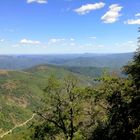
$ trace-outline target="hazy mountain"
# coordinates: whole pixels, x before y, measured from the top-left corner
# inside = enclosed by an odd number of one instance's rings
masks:
[[[36,65],[45,64],[63,65],[68,66],[77,66],[88,67],[86,66],[93,67],[106,67],[115,68],[119,68],[128,63],[132,58],[134,54],[135,53],[130,53],[112,54],[94,54],[86,53],[84,54],[74,54],[56,55],[0,55],[0,69],[23,69],[31,67]]]

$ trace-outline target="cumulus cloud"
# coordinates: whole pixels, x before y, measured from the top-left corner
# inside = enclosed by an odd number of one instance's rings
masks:
[[[0,43],[4,42],[6,40],[4,39],[0,39]]]
[[[64,42],[66,40],[63,38],[51,38],[48,42],[48,44],[54,44]]]
[[[128,19],[128,20],[123,23],[125,24],[136,25],[140,25],[140,19]]]
[[[74,38],[70,38],[70,41],[75,41],[75,39]]]
[[[140,15],[140,13],[137,13],[136,15],[135,13],[135,17],[139,17]]]
[[[90,4],[83,5],[79,8],[75,9],[74,11],[80,15],[84,15],[89,13],[91,11],[103,8],[105,5],[105,3],[101,2],[98,3]]]
[[[43,4],[47,3],[47,0],[27,0],[27,3],[34,3],[35,2],[36,3]]]
[[[129,40],[131,41],[127,41],[122,43],[116,43],[115,46],[122,49],[128,49],[126,50],[132,52],[136,50],[137,46],[137,45],[136,41]]]
[[[48,44],[50,45],[61,44],[65,44],[70,43],[75,41],[75,39],[73,38],[51,38],[50,40],[49,38]]]
[[[109,7],[109,11],[108,11],[100,18],[102,19],[104,23],[113,23],[117,21],[121,15],[120,12],[121,11],[123,7],[117,4],[114,4]]]
[[[93,39],[98,39],[96,38],[98,37],[92,36],[88,38],[95,40]]]
[[[129,19],[125,21],[124,20],[124,24],[136,25],[140,25],[140,13],[135,14],[135,16],[133,19]]]
[[[34,40],[25,39],[21,39],[20,42],[20,44],[27,45],[40,45],[42,43],[40,41]]]
[[[75,46],[77,44],[73,43],[70,43],[70,46]]]

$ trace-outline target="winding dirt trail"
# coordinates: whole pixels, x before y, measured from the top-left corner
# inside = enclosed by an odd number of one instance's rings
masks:
[[[13,132],[13,130],[14,130],[19,127],[21,127],[25,125],[33,119],[36,114],[34,113],[31,118],[24,122],[18,125],[17,125],[8,131],[1,135],[0,134],[0,138],[2,138],[7,135]]]

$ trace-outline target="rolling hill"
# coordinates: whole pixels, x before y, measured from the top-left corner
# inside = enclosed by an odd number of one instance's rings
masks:
[[[15,126],[20,124],[29,119],[33,115],[33,111],[39,108],[41,104],[41,99],[43,96],[43,90],[47,84],[47,79],[52,75],[53,75],[60,80],[70,74],[74,75],[79,80],[80,86],[90,85],[93,84],[93,79],[101,76],[107,69],[109,72],[115,69],[118,71],[122,66],[126,64],[132,59],[133,53],[130,54],[100,55],[95,54],[71,55],[39,56],[40,55],[30,56],[0,56],[0,135],[9,130]]]
[[[75,54],[57,55],[0,55],[0,69],[11,69],[16,70],[30,68],[30,67],[42,64],[50,64],[64,66],[76,66],[83,67],[107,67],[117,69],[127,64],[132,58],[134,54],[135,53],[131,53],[113,54],[94,54],[86,53],[84,54]]]
[[[15,126],[25,121],[32,116],[34,110],[36,110],[41,104],[40,100],[43,96],[43,89],[46,87],[47,83],[47,79],[52,75],[53,75],[60,80],[70,74],[72,74],[76,76],[82,86],[90,84],[90,79],[87,77],[83,75],[72,72],[62,67],[47,65],[41,65],[26,69],[24,71],[12,70],[0,70],[0,120],[0,134],[1,134]]]

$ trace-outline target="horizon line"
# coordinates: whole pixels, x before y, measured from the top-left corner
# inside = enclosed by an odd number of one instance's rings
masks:
[[[25,54],[27,53],[23,54],[22,53],[20,54],[21,53],[17,54],[19,53],[15,54],[14,53],[12,54],[13,53],[9,54],[11,53],[7,54],[0,54],[0,56],[4,55],[8,55],[6,56],[11,55],[74,55],[87,54],[124,54],[131,53],[135,53],[135,51],[131,52],[133,51],[129,52],[114,52],[102,53],[104,52],[100,53],[92,53],[88,52],[82,53],[47,53],[45,54],[41,53],[37,53],[33,54],[35,53],[31,54],[33,53],[29,54]]]

